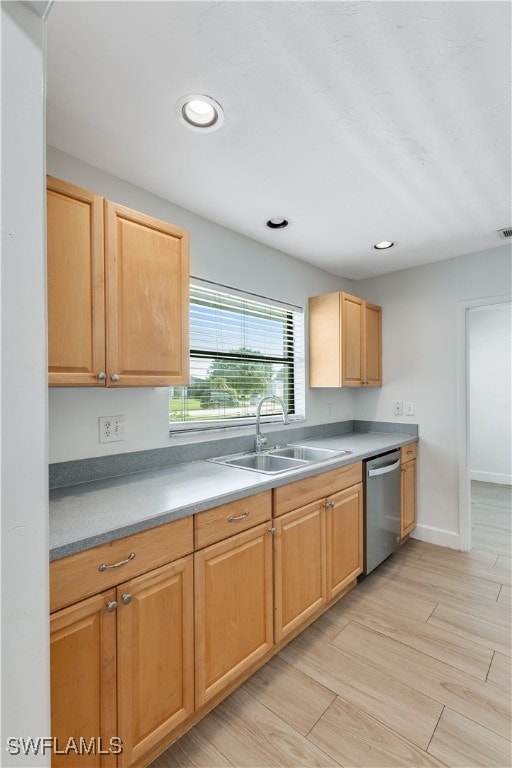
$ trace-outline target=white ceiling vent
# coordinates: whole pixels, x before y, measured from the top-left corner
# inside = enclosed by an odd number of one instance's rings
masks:
[[[512,226],[508,227],[500,230],[498,230],[498,234],[501,239],[506,239],[512,237]]]

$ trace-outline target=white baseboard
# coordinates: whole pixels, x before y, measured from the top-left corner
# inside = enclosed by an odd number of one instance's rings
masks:
[[[418,524],[411,534],[411,538],[444,547],[460,550],[461,548],[461,543],[460,534],[457,532],[447,530],[425,525]]]
[[[470,470],[470,479],[483,482],[500,484],[507,485],[512,485],[512,475],[508,475],[500,473],[484,472],[476,470]]]

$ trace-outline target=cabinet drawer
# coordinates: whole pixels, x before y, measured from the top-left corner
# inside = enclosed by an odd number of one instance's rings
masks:
[[[271,490],[253,496],[216,507],[194,515],[194,541],[195,549],[199,549],[221,540],[252,527],[260,523],[270,520],[271,516]]]
[[[400,452],[401,450],[401,465],[416,458],[417,454],[417,443],[412,443],[401,447]]]
[[[150,570],[191,553],[193,549],[193,516],[189,516],[85,551],[54,561],[50,565],[50,610],[54,611],[109,588]],[[101,565],[113,565],[127,561],[118,567],[100,570]],[[128,559],[133,552],[135,557]]]
[[[274,515],[278,516],[289,511],[303,506],[311,502],[328,496],[358,483],[362,482],[362,461],[351,464],[326,472],[274,489]]]

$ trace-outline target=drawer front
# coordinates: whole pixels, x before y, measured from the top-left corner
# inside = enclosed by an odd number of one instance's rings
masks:
[[[362,462],[358,462],[320,474],[274,489],[274,515],[278,516],[287,512],[328,496],[358,483],[362,482]]]
[[[417,443],[413,443],[401,447],[400,452],[401,450],[401,465],[416,458],[417,456]]]
[[[109,588],[188,554],[193,551],[193,516],[189,516],[85,551],[54,561],[50,563],[50,610],[54,611]],[[111,566],[120,563],[124,563],[115,568],[109,567],[99,570],[102,565]]]
[[[260,523],[270,520],[272,512],[271,505],[271,490],[253,496],[216,507],[194,515],[194,544],[196,550],[217,542],[230,536],[250,528]]]

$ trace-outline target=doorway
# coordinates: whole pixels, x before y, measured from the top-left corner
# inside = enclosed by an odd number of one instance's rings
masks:
[[[510,507],[511,479],[510,432],[511,428],[510,399],[511,364],[510,359],[510,338],[511,312],[510,295],[458,303],[458,404],[459,462],[459,520],[461,549],[477,548],[510,556]]]

